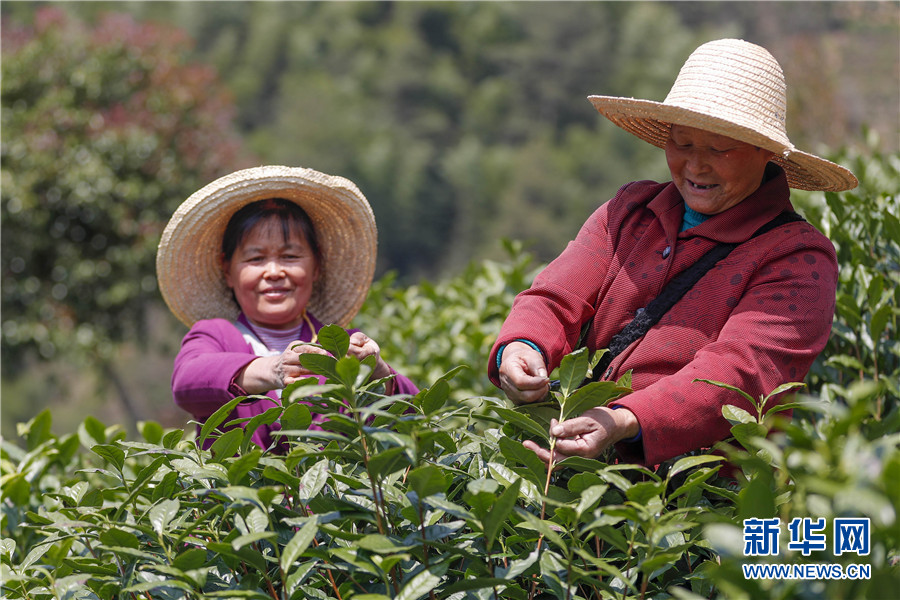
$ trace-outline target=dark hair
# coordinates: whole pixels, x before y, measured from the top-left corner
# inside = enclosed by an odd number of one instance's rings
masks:
[[[289,240],[292,233],[300,233],[309,245],[318,265],[322,269],[322,255],[313,223],[309,216],[297,203],[281,198],[273,198],[254,202],[243,207],[232,216],[225,229],[222,242],[222,249],[224,260],[229,261],[238,247],[251,230],[262,221],[276,217],[281,224],[285,243]]]

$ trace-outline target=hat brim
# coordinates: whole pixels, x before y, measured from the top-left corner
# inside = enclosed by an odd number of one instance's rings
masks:
[[[587,97],[597,111],[619,127],[657,147],[665,148],[672,125],[680,125],[700,129],[722,135],[772,151],[776,155],[772,160],[785,170],[789,186],[796,189],[826,191],[844,191],[855,188],[858,184],[856,177],[847,169],[823,158],[796,149],[757,131],[726,120],[689,109],[653,101],[631,98],[594,95]]]
[[[198,320],[214,318],[236,319],[240,311],[225,280],[221,262],[222,240],[227,223],[237,210],[254,201],[279,197],[295,202],[305,210],[312,220],[324,259],[307,310],[325,324],[333,323],[346,327],[364,302],[374,275],[377,251],[377,231],[373,213],[366,199],[353,183],[341,177],[327,175],[310,169],[279,166],[264,166],[238,171],[216,180],[191,195],[176,211],[164,231],[159,244],[156,265],[160,292],[173,314],[189,327]]]

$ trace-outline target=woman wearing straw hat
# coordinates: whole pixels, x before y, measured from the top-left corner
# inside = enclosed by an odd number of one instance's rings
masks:
[[[546,462],[572,455],[595,457],[612,445],[621,460],[652,466],[693,450],[709,447],[731,434],[721,407],[744,402],[740,394],[694,380],[699,378],[728,383],[758,398],[786,382],[802,380],[829,337],[835,302],[837,271],[835,251],[828,239],[792,212],[788,189],[843,191],[857,186],[857,179],[843,167],[794,148],[785,132],[786,93],[782,68],[767,50],[742,40],[718,40],[701,45],[686,61],[664,102],[595,95],[589,98],[597,110],[616,125],[665,151],[672,181],[663,183],[641,181],[626,185],[587,220],[575,240],[516,299],[489,358],[489,376],[516,404],[542,400],[549,388],[548,373],[581,342],[591,350],[616,347],[615,355],[597,376],[614,381],[631,370],[633,394],[562,423],[551,423],[550,433],[557,437],[556,456],[529,441],[525,443]],[[699,279],[670,298],[678,284],[670,283],[683,272],[700,273]],[[726,248],[724,258],[701,268],[700,256],[715,248]],[[657,320],[642,324],[651,312]]]
[[[302,168],[267,166],[239,171],[214,181],[192,195],[176,211],[162,234],[157,257],[157,271],[161,294],[176,317],[190,327],[175,361],[172,385],[175,402],[201,422],[234,397],[256,395],[269,397],[239,404],[228,420],[252,417],[273,407],[282,387],[312,374],[300,366],[301,353],[325,353],[312,344],[323,324],[335,323],[345,328],[365,300],[375,269],[377,233],[373,214],[366,199],[351,181]],[[417,394],[416,385],[390,368],[381,357],[378,344],[360,331],[351,330],[349,354],[361,360],[373,354],[376,358],[375,378],[390,377],[388,394]],[[277,423],[257,429],[252,440],[264,449],[272,446]]]

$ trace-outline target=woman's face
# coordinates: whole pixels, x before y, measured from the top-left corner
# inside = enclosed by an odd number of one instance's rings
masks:
[[[289,238],[285,240],[280,221],[270,218],[260,222],[249,231],[230,259],[223,264],[227,284],[233,291],[238,304],[251,323],[274,329],[289,329],[299,325],[312,293],[314,283],[319,275],[319,267],[307,240],[294,227]]]
[[[685,126],[673,125],[665,149],[666,157],[673,181],[688,206],[695,211],[709,215],[718,214],[736,205],[754,192],[761,185],[766,164],[774,156],[772,152],[717,134]]]

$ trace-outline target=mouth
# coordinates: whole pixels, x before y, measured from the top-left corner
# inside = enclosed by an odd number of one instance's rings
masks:
[[[264,290],[260,291],[260,295],[268,297],[280,297],[290,292],[287,288],[271,288]]]
[[[690,180],[688,180],[688,184],[689,184],[691,188],[699,190],[708,190],[717,187],[717,184],[700,184]]]

